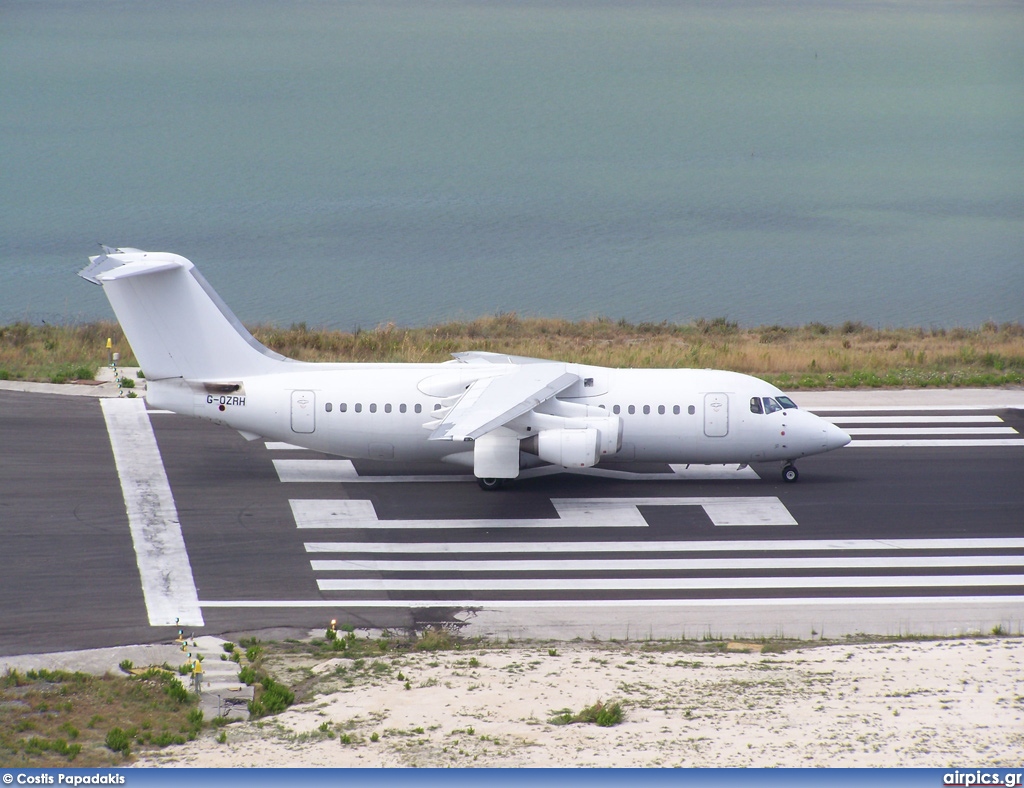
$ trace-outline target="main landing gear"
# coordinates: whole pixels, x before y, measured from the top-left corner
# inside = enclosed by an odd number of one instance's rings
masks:
[[[782,473],[783,480],[788,483],[795,483],[799,478],[799,474],[797,468],[791,463],[787,463],[783,466]]]
[[[481,489],[487,491],[492,491],[500,489],[503,485],[505,479],[497,478],[478,478],[478,484]]]

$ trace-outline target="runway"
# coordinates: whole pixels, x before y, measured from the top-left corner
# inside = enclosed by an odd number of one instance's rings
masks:
[[[0,654],[152,642],[182,628],[204,634],[309,630],[335,619],[377,629],[445,623],[471,634],[539,638],[746,635],[835,636],[849,632],[946,634],[994,627],[1020,631],[1024,608],[1024,393],[1008,390],[1003,404],[950,403],[898,404],[864,391],[858,400],[807,395],[810,406],[854,435],[850,447],[800,462],[801,482],[784,485],[777,466],[618,466],[572,475],[533,474],[498,492],[483,493],[466,475],[447,468],[351,462],[279,444],[247,441],[231,430],[171,414],[145,411],[141,400],[106,400],[0,391],[0,535],[4,544]]]

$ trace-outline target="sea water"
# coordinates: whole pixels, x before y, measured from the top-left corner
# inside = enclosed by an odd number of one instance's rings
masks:
[[[1024,320],[1024,6],[1020,2],[797,0],[791,2],[612,0],[467,1],[427,0],[4,0],[0,10],[0,321],[83,321],[112,315],[100,290],[73,276],[100,243],[176,252],[191,258],[244,321],[368,328],[389,321],[408,326],[511,310],[525,315],[678,321],[721,316],[745,324],[863,321],[872,325],[950,326]]]

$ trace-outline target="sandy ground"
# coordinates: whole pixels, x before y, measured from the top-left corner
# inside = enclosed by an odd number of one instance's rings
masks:
[[[346,658],[271,665],[271,672],[288,681],[304,681],[316,692],[315,699],[265,720],[234,723],[222,729],[227,740],[219,743],[212,732],[187,746],[141,760],[139,765],[238,766],[615,766],[835,766],[1019,766],[1024,760],[1024,645],[1022,639],[977,638],[931,642],[806,648],[779,654],[752,652],[691,653],[658,649],[658,644],[542,644],[482,650],[387,655],[358,662]],[[622,703],[626,720],[615,727],[550,724],[553,712],[567,708],[576,712],[598,701]]]

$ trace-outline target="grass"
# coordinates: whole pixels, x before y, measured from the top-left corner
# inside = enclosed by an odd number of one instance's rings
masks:
[[[799,327],[777,325],[746,328],[722,318],[687,323],[631,323],[600,318],[580,321],[521,317],[511,313],[421,328],[402,328],[389,324],[370,330],[343,331],[310,329],[303,322],[287,328],[263,325],[251,328],[256,339],[286,356],[306,361],[369,362],[437,362],[447,360],[454,351],[481,350],[607,366],[633,368],[722,368],[757,375],[785,389],[876,387],[940,387],[1021,385],[1024,381],[1024,324],[988,322],[977,328],[930,329],[914,328],[873,328],[854,321],[835,326],[814,323]],[[0,327],[0,379],[54,381],[85,377],[107,362],[106,340],[110,336],[126,367],[136,363],[117,323],[101,322],[72,326],[17,324]]]
[[[9,768],[80,767],[114,766],[129,762],[134,753],[184,743],[194,738],[203,727],[202,714],[196,706],[194,697],[184,690],[177,678],[162,670],[155,670],[133,677],[107,675],[97,676],[76,672],[39,670],[22,674],[12,670],[0,677],[0,763]]]
[[[600,700],[594,704],[584,708],[579,712],[574,714],[569,708],[552,711],[552,716],[549,720],[549,724],[555,725],[584,724],[594,724],[600,727],[612,727],[621,723],[625,716],[620,702],[613,702],[606,704]]]

